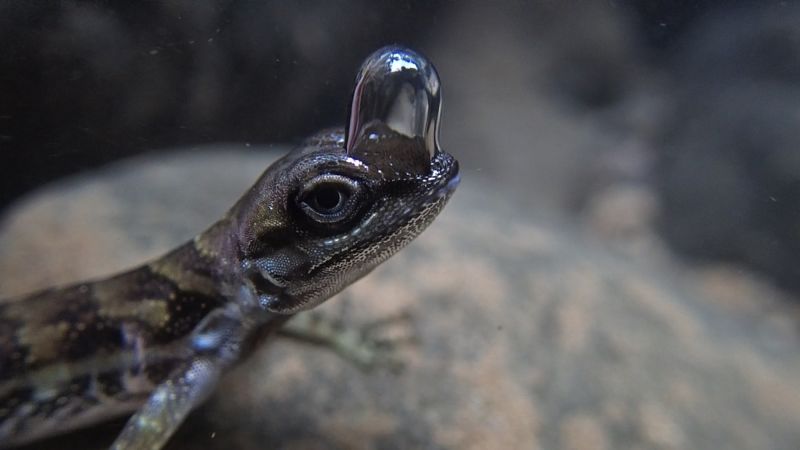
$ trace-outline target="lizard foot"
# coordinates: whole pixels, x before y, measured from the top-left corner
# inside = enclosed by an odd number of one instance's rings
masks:
[[[290,320],[278,333],[282,336],[327,348],[346,360],[354,364],[361,369],[367,371],[378,369],[386,369],[392,372],[398,372],[403,369],[404,363],[400,349],[417,343],[413,329],[413,318],[410,310],[405,310],[361,324],[353,324],[345,322],[347,302],[344,302],[339,314],[332,316],[319,311],[311,311],[299,314]]]

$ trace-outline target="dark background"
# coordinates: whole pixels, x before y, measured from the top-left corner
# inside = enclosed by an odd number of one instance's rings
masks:
[[[136,154],[172,147],[219,142],[258,143],[293,142],[320,128],[343,123],[353,77],[362,58],[383,44],[401,43],[420,49],[440,65],[445,93],[443,142],[464,160],[466,174],[490,180],[492,188],[519,199],[521,210],[550,211],[576,219],[611,237],[649,227],[681,254],[698,261],[729,261],[749,267],[789,289],[800,291],[800,98],[800,11],[794,1],[641,1],[509,2],[483,9],[474,2],[433,1],[379,2],[360,0],[334,2],[212,1],[179,0],[158,2],[38,1],[0,3],[0,209],[45,182]],[[608,207],[618,201],[633,216],[628,223],[604,225]],[[521,127],[510,125],[530,111],[541,111]],[[479,136],[476,124],[489,130]],[[528,94],[536,105],[521,101]]]

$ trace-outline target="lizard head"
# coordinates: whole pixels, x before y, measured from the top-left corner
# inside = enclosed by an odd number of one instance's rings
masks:
[[[442,209],[459,182],[457,160],[439,148],[438,137],[440,90],[438,75],[432,65],[419,54],[400,47],[386,47],[376,52],[365,61],[357,77],[347,130],[322,132],[312,137],[270,167],[232,212],[243,277],[264,308],[272,312],[290,314],[315,306],[365,274],[410,242],[428,226]]]

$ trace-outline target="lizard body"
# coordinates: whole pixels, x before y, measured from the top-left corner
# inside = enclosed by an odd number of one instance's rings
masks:
[[[452,156],[440,150],[437,140],[440,99],[438,74],[422,56],[400,47],[385,47],[367,58],[357,78],[347,132],[332,130],[320,132],[268,168],[251,189],[232,207],[225,217],[191,241],[156,260],[111,278],[43,291],[0,303],[0,446],[24,443],[136,410],[111,448],[121,449],[160,449],[189,412],[206,398],[222,374],[295,313],[312,308],[362,276],[415,238],[439,213],[458,184],[458,164]]]

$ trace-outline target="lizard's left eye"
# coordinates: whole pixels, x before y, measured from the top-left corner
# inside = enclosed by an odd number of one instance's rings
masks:
[[[301,211],[312,221],[322,225],[342,224],[350,221],[360,210],[365,198],[364,189],[359,182],[343,176],[334,174],[325,174],[316,177],[307,182],[300,190],[296,198],[296,202]]]

